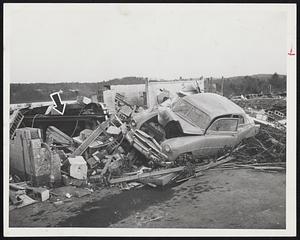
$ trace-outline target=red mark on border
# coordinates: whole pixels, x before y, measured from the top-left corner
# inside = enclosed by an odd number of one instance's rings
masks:
[[[289,53],[287,54],[291,56],[295,55],[295,53],[293,53],[293,49],[291,48]]]

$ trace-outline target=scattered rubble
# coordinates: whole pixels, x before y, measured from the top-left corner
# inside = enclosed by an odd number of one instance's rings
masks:
[[[253,117],[255,121],[262,125],[266,125],[270,126],[279,130],[286,131],[286,99],[281,97],[275,98],[256,98],[245,100],[242,99],[233,101],[238,105],[242,107],[249,115]]]
[[[267,125],[261,125],[260,131],[255,137],[247,139],[247,141],[244,141],[245,147],[239,151],[233,154],[240,161],[248,163],[269,163],[286,162],[286,132],[282,130],[277,129]]]
[[[143,110],[127,103],[120,95],[116,95],[116,114],[112,114],[108,119],[102,119],[93,127],[76,130],[77,136],[64,132],[64,125],[49,125],[43,133],[40,128],[21,127],[25,115],[20,116],[20,110],[16,110],[11,117],[10,145],[11,153],[10,163],[13,174],[10,178],[10,188],[9,197],[12,208],[18,208],[40,201],[51,200],[54,205],[58,206],[75,197],[81,197],[91,194],[95,189],[103,187],[117,186],[122,190],[136,189],[145,186],[160,187],[185,181],[191,178],[203,175],[206,170],[216,168],[220,170],[246,168],[262,171],[285,171],[286,137],[285,129],[277,128],[267,124],[262,124],[259,132],[256,136],[245,139],[235,148],[230,150],[226,149],[221,157],[211,158],[205,161],[188,161],[189,156],[185,156],[185,161],[169,161],[168,156],[163,153],[161,145],[154,137],[139,129],[132,127],[131,122],[132,116]],[[81,98],[78,104],[85,107],[93,104],[86,98]],[[40,112],[42,109],[29,109],[33,112]],[[48,111],[48,118],[52,113]]]

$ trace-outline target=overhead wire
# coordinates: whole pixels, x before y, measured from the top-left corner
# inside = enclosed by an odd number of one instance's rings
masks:
[[[76,120],[75,128],[74,129],[71,135],[72,138],[73,136],[74,135],[78,125],[79,120]],[[87,105],[86,105],[82,107],[78,115],[79,116],[80,116],[82,112],[85,108]]]
[[[35,114],[33,118],[31,128],[33,128],[34,124],[35,118],[40,115],[41,116],[45,116],[41,114]]]

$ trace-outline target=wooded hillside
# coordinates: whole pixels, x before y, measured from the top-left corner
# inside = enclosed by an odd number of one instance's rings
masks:
[[[51,101],[50,94],[57,91],[61,90],[64,92],[61,94],[62,100],[71,100],[76,99],[77,96],[85,96],[89,97],[96,94],[99,88],[104,85],[133,84],[145,83],[145,78],[135,77],[127,77],[119,79],[114,79],[97,83],[81,83],[77,82],[63,83],[41,83],[19,84],[10,84],[10,104],[19,103],[23,103],[45,101]],[[224,80],[224,96],[247,94],[248,93],[268,93],[270,89],[270,84],[272,92],[279,92],[286,91],[286,75],[279,75],[275,73],[273,74],[263,74],[247,76],[241,76],[226,78]],[[217,86],[217,90],[221,90],[221,79],[213,79],[213,81]]]

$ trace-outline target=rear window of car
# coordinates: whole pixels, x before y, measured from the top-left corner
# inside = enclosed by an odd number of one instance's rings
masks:
[[[192,107],[192,105],[181,99],[179,99],[175,104],[172,110],[177,113],[184,115],[186,115]]]
[[[205,129],[208,125],[210,123],[210,119],[208,115],[195,107],[191,104],[181,99],[177,101],[172,110],[184,118],[188,121],[201,128],[201,129]]]

